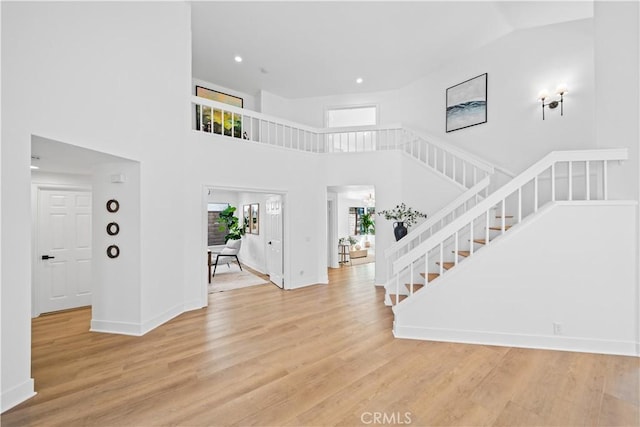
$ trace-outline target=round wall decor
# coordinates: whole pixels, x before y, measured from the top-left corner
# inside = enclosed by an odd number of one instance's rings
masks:
[[[119,209],[119,202],[113,198],[106,203],[106,208],[108,212],[114,213],[118,211]]]
[[[106,228],[108,234],[112,236],[117,235],[119,232],[119,227],[118,223],[114,222],[112,222],[108,224]]]
[[[112,245],[108,247],[106,251],[109,258],[116,258],[119,256],[120,252],[120,250],[118,246],[116,245]]]

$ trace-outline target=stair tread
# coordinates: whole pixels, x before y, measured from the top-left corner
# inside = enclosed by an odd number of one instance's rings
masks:
[[[458,253],[458,255],[465,257],[471,256],[470,255],[470,251],[463,250],[459,250]],[[455,253],[455,251],[452,251],[452,253]]]
[[[514,216],[512,215],[505,215],[504,218],[514,218]],[[502,218],[502,216],[500,215],[496,215],[496,218]]]
[[[500,231],[502,230],[502,226],[493,226],[488,228],[491,230],[498,231]],[[513,226],[509,225],[505,225],[505,231],[511,228]]]
[[[388,295],[390,296],[392,303],[392,305],[396,305],[397,303],[402,301],[408,297],[407,295],[399,294],[398,297],[398,302],[396,302],[396,294],[392,294]]]
[[[484,239],[475,239],[473,240],[475,243],[482,244],[486,244],[486,240]]]
[[[420,289],[426,285],[419,283],[415,283],[414,282],[413,287],[414,292]],[[411,285],[410,283],[406,283],[405,285],[408,290],[411,290]]]
[[[455,265],[455,263],[453,262],[443,262],[442,264],[443,268],[448,270],[449,269],[454,267]],[[440,265],[440,262],[436,262],[437,265]]]
[[[421,276],[427,278],[427,281],[430,282],[438,277],[439,277],[439,273],[420,273]]]

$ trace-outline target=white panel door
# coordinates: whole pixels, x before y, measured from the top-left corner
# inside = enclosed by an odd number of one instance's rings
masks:
[[[267,273],[270,277],[271,282],[282,288],[284,287],[283,262],[283,205],[281,196],[273,196],[266,199],[266,219],[265,223],[266,233],[265,235],[267,243],[266,253],[267,269]]]
[[[35,282],[39,312],[43,313],[91,305],[91,260],[92,256],[91,235],[91,193],[82,191],[40,190],[38,196],[37,262]]]

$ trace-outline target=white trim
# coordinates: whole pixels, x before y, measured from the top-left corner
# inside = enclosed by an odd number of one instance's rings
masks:
[[[178,316],[184,312],[184,305],[182,302],[167,310],[163,313],[153,318],[142,323],[141,328],[141,335],[145,334],[174,318]]]
[[[202,305],[201,300],[195,299],[194,300],[188,301],[183,304],[183,312],[191,311],[200,309],[206,307],[206,305]]]
[[[638,350],[638,343],[630,341],[613,341],[584,338],[564,337],[542,335],[510,334],[491,331],[480,331],[399,326],[394,323],[393,333],[395,338],[399,338],[450,342],[470,344],[503,346],[525,348],[555,350],[592,353],[619,355],[640,357]]]
[[[1,400],[1,407],[0,412],[2,413],[33,397],[37,394],[34,389],[34,378],[29,378],[28,380],[2,393]]]
[[[245,262],[240,256],[239,259],[242,265],[250,268],[261,274],[268,275],[265,271],[262,271],[262,269],[255,267],[253,264]],[[222,265],[224,264],[219,264]]]
[[[142,336],[142,325],[139,323],[110,321],[92,319],[91,324],[90,331],[93,332],[108,333],[135,336]]]
[[[586,206],[584,205],[593,206],[638,206],[639,202],[635,200],[575,200],[571,201],[561,201],[549,202],[554,205],[573,206]]]

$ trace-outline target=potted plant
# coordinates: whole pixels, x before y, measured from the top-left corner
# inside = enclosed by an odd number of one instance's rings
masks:
[[[365,236],[365,247],[370,247],[369,237],[368,239],[369,234],[375,234],[375,223],[373,215],[369,211],[361,216],[361,222],[362,232]]]
[[[404,202],[392,209],[380,211],[378,215],[384,215],[385,219],[390,220],[396,220],[393,224],[394,228],[394,234],[397,241],[404,237],[408,232],[408,228],[417,222],[419,218],[426,218],[427,215],[410,207],[407,207],[405,203]]]
[[[239,225],[239,220],[234,214],[236,207],[229,206],[219,213],[220,221],[219,231],[227,231],[227,234],[225,236],[225,243],[229,240],[239,240],[245,233],[245,228]]]

